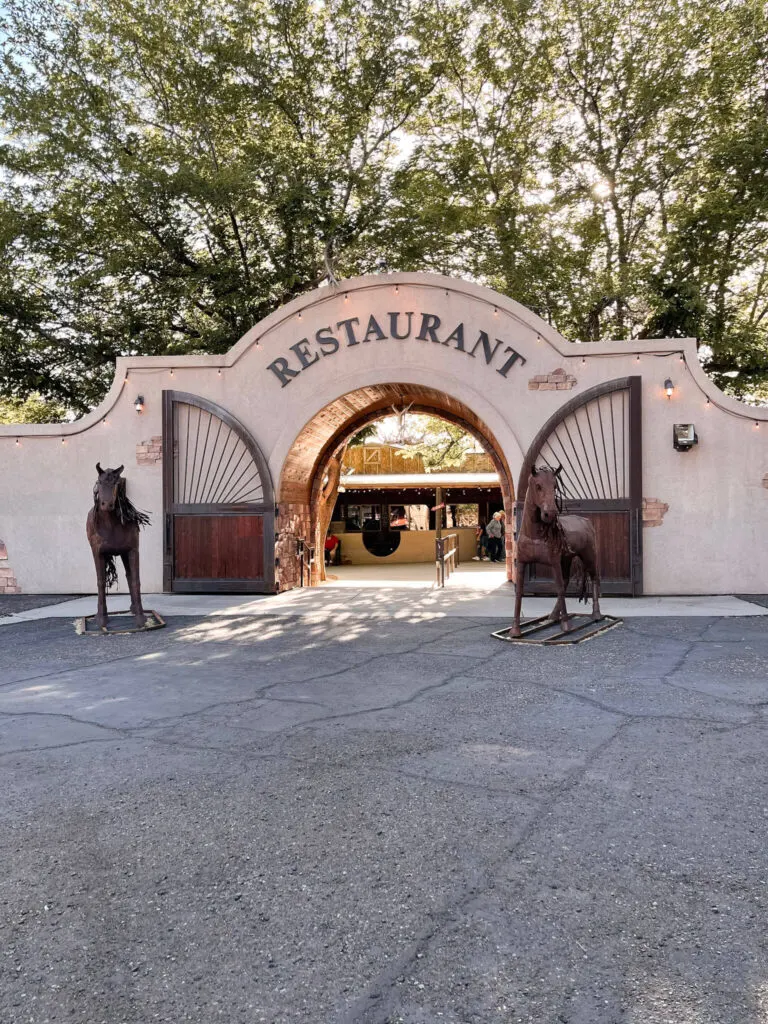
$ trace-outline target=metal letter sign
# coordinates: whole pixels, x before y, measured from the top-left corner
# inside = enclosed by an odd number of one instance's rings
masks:
[[[325,358],[336,355],[339,351],[373,342],[414,340],[419,343],[462,352],[469,358],[480,358],[506,379],[511,368],[523,366],[527,361],[520,353],[500,339],[492,339],[485,331],[465,332],[464,323],[458,323],[450,332],[435,313],[421,313],[419,323],[414,322],[414,311],[387,313],[388,320],[381,319],[381,324],[372,314],[367,317],[352,317],[318,329],[313,339],[303,338],[290,346],[287,353],[274,359],[267,367],[283,388],[301,373]]]

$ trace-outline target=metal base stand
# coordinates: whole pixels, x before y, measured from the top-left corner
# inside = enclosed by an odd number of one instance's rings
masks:
[[[113,627],[109,624],[105,629],[95,624],[96,614],[76,619],[74,624],[76,633],[80,635],[94,636],[117,635],[145,632],[166,627],[165,620],[155,611],[145,609],[146,622],[144,626],[138,627]],[[109,613],[109,619],[119,618],[121,617],[133,619],[133,614],[129,611],[119,611]]]
[[[567,617],[572,629],[564,632],[559,620],[552,621],[547,615],[521,622],[521,636],[509,636],[512,626],[492,633],[492,637],[509,643],[547,645],[567,645],[581,643],[620,625],[624,620],[605,615],[596,620],[587,614],[575,614]]]

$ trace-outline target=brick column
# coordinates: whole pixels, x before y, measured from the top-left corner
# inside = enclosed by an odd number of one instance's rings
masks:
[[[0,594],[22,594],[21,588],[18,584],[13,571],[8,564],[8,555],[6,546],[4,542],[0,541]]]

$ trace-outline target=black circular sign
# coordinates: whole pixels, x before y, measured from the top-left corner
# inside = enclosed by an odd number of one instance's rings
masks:
[[[372,531],[370,532],[363,532],[362,538],[365,547],[368,552],[378,557],[385,557],[393,553],[399,548],[401,533],[397,531]]]

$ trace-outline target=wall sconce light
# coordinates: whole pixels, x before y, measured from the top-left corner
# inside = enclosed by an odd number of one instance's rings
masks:
[[[144,410],[144,398],[142,395],[138,395],[134,402],[134,408],[138,414],[142,414]]]
[[[667,378],[664,383],[664,388],[668,399],[672,399],[671,398],[674,392],[674,385],[671,379]]]
[[[678,451],[689,451],[692,447],[698,443],[698,437],[696,433],[694,424],[673,424],[673,447]]]

